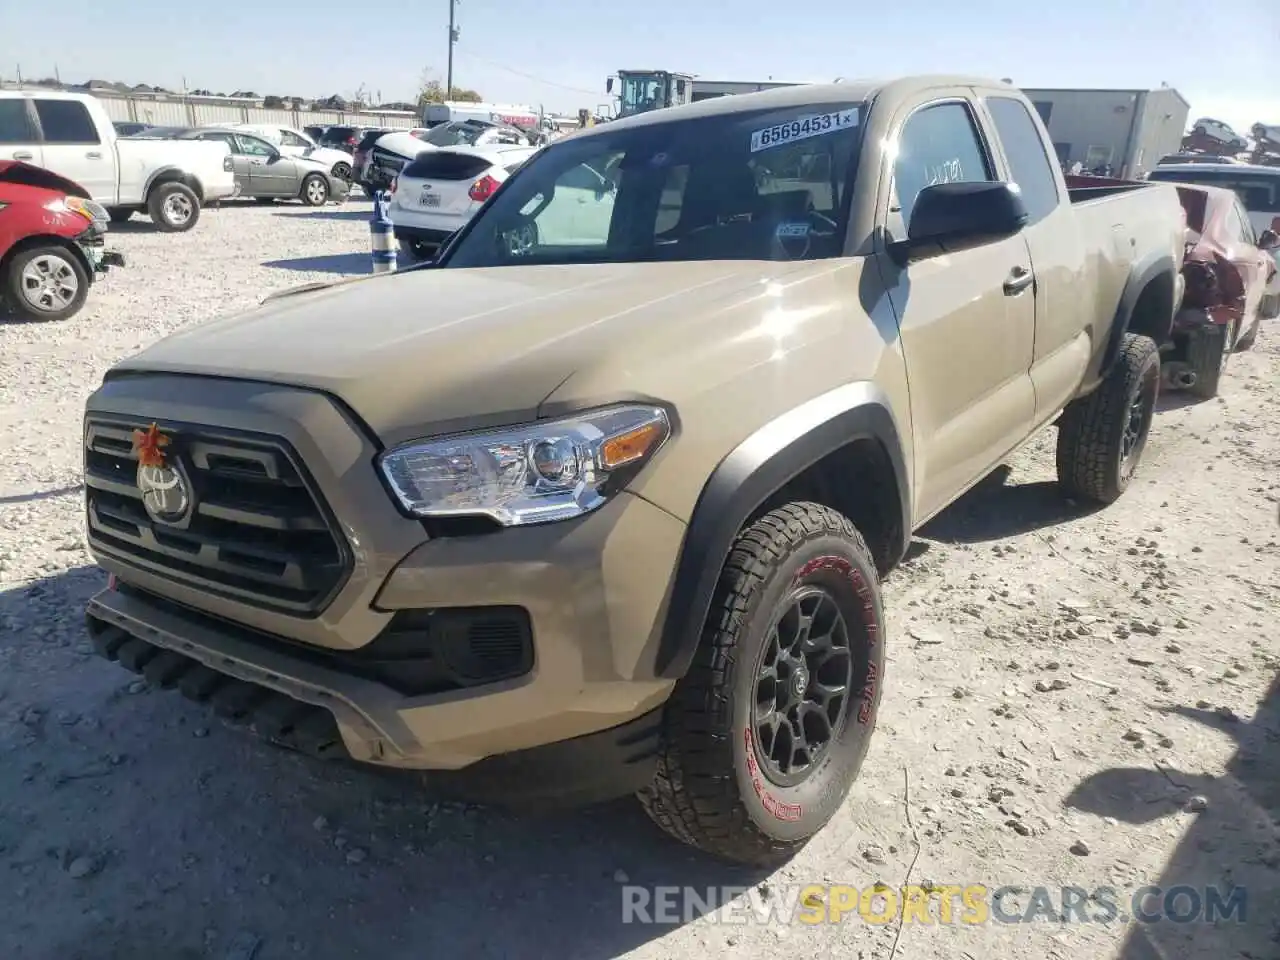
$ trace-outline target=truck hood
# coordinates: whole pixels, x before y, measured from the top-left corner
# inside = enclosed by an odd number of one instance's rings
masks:
[[[764,282],[805,266],[794,262],[721,261],[713,262],[516,266],[476,269],[426,269],[341,282],[272,299],[251,312],[204,324],[170,336],[116,366],[110,373],[147,371],[211,376],[287,384],[323,391],[344,401],[388,445],[422,434],[491,426],[535,418],[539,404],[576,371],[600,358],[625,356],[628,342],[682,325],[731,304],[764,295]]]

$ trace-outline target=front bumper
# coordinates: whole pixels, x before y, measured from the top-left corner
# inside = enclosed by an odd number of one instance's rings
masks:
[[[152,410],[165,409],[174,422],[215,423],[283,438],[298,454],[353,545],[354,568],[325,608],[311,618],[255,607],[89,543],[97,562],[117,577],[121,588],[102,592],[87,605],[90,626],[104,653],[103,636],[114,638],[116,657],[131,637],[134,663],[142,649],[158,684],[173,683],[179,657],[254,688],[248,699],[296,712],[302,703],[331,715],[344,753],[360,761],[415,769],[458,770],[476,765],[477,771],[531,763],[529,751],[615,730],[661,707],[674,685],[652,670],[668,589],[685,530],[683,523],[644,500],[624,492],[589,516],[558,524],[428,539],[420,524],[399,514],[373,472],[374,446],[333,401],[308,391],[156,376],[110,381],[90,399],[88,416],[148,419]],[[502,608],[526,613],[533,656],[523,672],[497,681],[411,692],[350,664],[384,635],[401,614]],[[597,737],[586,752],[602,750]]]
[[[75,241],[90,268],[91,279],[98,274],[104,274],[112,267],[125,267],[125,260],[123,254],[117,251],[110,251],[105,248],[105,238],[108,228],[106,223],[94,223],[91,227],[78,236]]]

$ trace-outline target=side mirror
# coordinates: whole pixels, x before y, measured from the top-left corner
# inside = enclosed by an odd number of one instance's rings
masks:
[[[907,239],[893,244],[889,251],[902,264],[945,252],[955,252],[1014,236],[1026,225],[1028,214],[1017,185],[1003,182],[954,182],[928,186],[918,193],[907,230]]]
[[[1260,250],[1269,251],[1280,248],[1280,235],[1273,229],[1267,229],[1262,232],[1257,241],[1257,245]]]

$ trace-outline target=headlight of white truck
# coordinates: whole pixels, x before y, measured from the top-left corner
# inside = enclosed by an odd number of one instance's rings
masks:
[[[588,411],[578,415],[492,431],[477,432],[411,442],[382,454],[378,465],[395,497],[407,512],[420,517],[485,516],[509,527],[563,520],[585,514],[603,504],[617,488],[656,453],[672,430],[666,410],[652,405],[627,404]]]

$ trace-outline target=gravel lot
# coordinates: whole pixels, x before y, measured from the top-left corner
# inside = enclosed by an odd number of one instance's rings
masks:
[[[83,401],[110,363],[174,329],[250,306],[268,291],[368,269],[367,201],[313,211],[288,204],[209,211],[190,235],[157,235],[144,219],[117,229],[111,241],[130,261],[94,289],[81,315],[62,325],[0,327],[0,655],[0,958],[420,958],[429,956],[682,959],[726,952],[849,959],[1280,958],[1274,903],[1280,883],[1280,682],[1280,528],[1280,324],[1270,323],[1253,352],[1234,357],[1222,398],[1203,404],[1164,399],[1140,482],[1111,510],[1086,514],[1059,501],[1052,482],[1051,435],[924,530],[909,562],[890,578],[891,660],[879,734],[843,815],[790,865],[769,878],[713,863],[663,838],[630,801],[562,817],[521,818],[435,801],[412,779],[316,763],[262,745],[89,654],[80,629],[83,600],[104,582],[81,547],[79,428]],[[850,917],[837,926],[720,925],[709,915],[670,925],[622,924],[622,885],[759,885],[777,903],[789,885],[827,882],[1048,887],[1106,887],[1127,893],[1144,884],[1246,885],[1245,923],[878,925]]]

